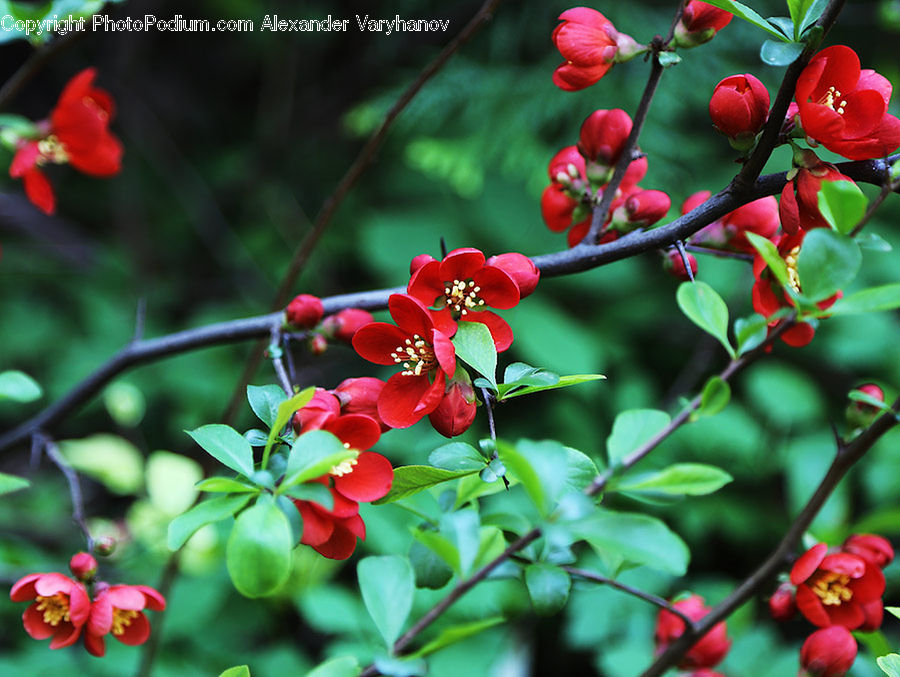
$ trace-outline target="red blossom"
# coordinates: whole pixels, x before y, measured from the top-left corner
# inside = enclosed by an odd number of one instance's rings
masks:
[[[455,350],[449,337],[435,326],[435,322],[423,303],[410,295],[394,294],[389,297],[389,311],[396,325],[380,322],[371,323],[359,329],[353,337],[353,347],[363,358],[382,365],[402,364],[403,371],[392,376],[385,385],[378,399],[378,414],[386,424],[395,428],[409,427],[436,409],[443,397],[446,379],[455,373],[456,365]]]
[[[709,103],[709,112],[713,123],[721,133],[741,143],[743,148],[751,147],[756,134],[761,130],[767,119],[770,99],[768,89],[752,74],[730,75],[718,83],[715,88]]]
[[[772,240],[778,231],[779,223],[779,206],[777,200],[771,195],[743,205],[706,226],[691,238],[692,243],[712,247],[755,254],[756,250],[748,241],[746,234],[750,232]],[[681,215],[686,214],[707,201],[711,195],[710,191],[700,191],[689,196],[684,202],[681,208]]]
[[[361,327],[374,321],[372,314],[365,310],[354,308],[346,308],[333,315],[326,317],[322,323],[322,331],[338,340],[348,343],[350,343],[356,331]]]
[[[310,328],[314,327],[321,321],[323,314],[323,306],[321,301],[318,297],[307,294],[300,294],[293,299],[288,305],[285,311],[286,320],[290,324],[296,327],[303,328]]]
[[[727,637],[726,623],[723,621],[717,624],[691,647],[678,666],[683,669],[698,668],[710,668],[722,661],[730,647],[730,641]],[[658,653],[664,651],[667,646],[683,634],[685,628],[684,621],[677,615],[664,609],[659,612],[656,626],[655,639]],[[693,621],[700,621],[709,611],[700,595],[692,595],[672,603],[675,607]]]
[[[782,583],[768,601],[770,614],[774,620],[782,622],[790,620],[795,615],[796,611],[795,590],[794,586],[788,583]]]
[[[861,626],[867,620],[863,606],[881,598],[885,588],[885,577],[878,567],[867,563],[862,557],[844,552],[829,554],[827,546],[821,542],[809,550],[797,560],[791,571],[790,580],[797,587],[796,598],[798,610],[811,622],[820,627],[840,625],[852,630]]]
[[[585,160],[576,146],[568,146],[563,148],[554,155],[548,165],[548,176],[552,182],[565,184],[577,179],[586,180],[586,167]]]
[[[465,373],[461,379],[455,377],[448,382],[444,397],[439,405],[429,416],[429,420],[436,431],[448,438],[462,434],[470,427],[476,415],[475,391],[468,377]]]
[[[486,260],[486,264],[500,269],[507,273],[513,280],[519,288],[520,299],[528,296],[534,291],[540,278],[540,271],[529,257],[513,252],[492,256]]]
[[[815,631],[804,642],[800,652],[801,674],[810,677],[843,677],[850,669],[856,657],[858,649],[855,639],[847,629],[839,624]]]
[[[621,232],[629,232],[637,228],[642,228],[654,224],[667,215],[671,205],[671,199],[665,192],[657,190],[648,190],[638,189],[628,195],[621,204],[612,212],[612,227]]]
[[[678,46],[688,48],[702,44],[712,39],[716,33],[727,25],[733,17],[731,13],[699,0],[689,0],[685,5],[682,16],[675,30],[675,41]]]
[[[586,118],[581,127],[577,149],[587,162],[587,170],[589,175],[599,173],[609,173],[618,161],[632,128],[632,121],[630,117],[625,111],[620,109],[606,110],[601,109],[596,111]],[[608,181],[610,177],[606,176],[603,182]],[[591,166],[595,166],[592,173]]]
[[[804,133],[830,150],[853,160],[859,160],[885,156],[900,145],[900,120],[887,113],[892,87],[886,78],[871,70],[861,70],[858,56],[850,47],[836,45],[820,51],[810,62],[797,79],[795,96]]]
[[[145,608],[160,612],[165,609],[166,601],[160,593],[151,587],[142,585],[116,585],[108,586],[103,583],[97,585],[94,600],[90,608],[90,616],[85,626],[85,645],[89,653],[100,658],[105,654],[105,635],[110,634],[124,644],[133,646],[143,644],[149,637],[151,629],[149,621],[143,612]]]
[[[552,232],[564,232],[572,223],[575,209],[579,206],[579,202],[568,195],[566,186],[558,183],[552,183],[544,189],[541,199],[541,211],[544,222]],[[590,213],[588,213],[586,223],[590,223]]]
[[[57,649],[74,644],[78,639],[91,611],[91,602],[84,585],[58,573],[33,573],[20,579],[11,587],[10,599],[15,602],[35,600],[25,611],[22,617],[25,630],[33,639],[42,640],[52,637],[50,648]]]
[[[823,181],[854,181],[838,171],[833,164],[818,161],[816,157],[809,167],[800,167],[795,177],[787,182],[782,192],[779,207],[779,215],[783,229],[788,233],[796,233],[799,229],[807,230],[819,227],[830,227],[818,208],[818,197]]]
[[[846,539],[842,546],[842,551],[861,557],[869,563],[882,569],[892,562],[894,557],[894,550],[889,541],[879,535],[871,534],[853,534]],[[877,386],[873,384],[867,384],[858,388],[884,402],[883,391]]]
[[[340,400],[341,412],[345,414],[363,414],[378,422],[382,433],[387,432],[390,428],[378,417],[377,402],[385,383],[379,379],[372,377],[359,377],[346,379],[331,392]]]
[[[69,565],[70,569],[75,577],[82,581],[88,581],[96,575],[98,567],[97,561],[90,553],[84,552],[79,552],[72,556]]]
[[[670,248],[665,253],[664,264],[664,269],[677,279],[684,281],[689,281],[697,274],[698,268],[698,263],[695,257],[691,254],[687,253],[686,257],[682,256],[680,251],[676,248]],[[690,266],[690,275],[685,264],[685,258]]]

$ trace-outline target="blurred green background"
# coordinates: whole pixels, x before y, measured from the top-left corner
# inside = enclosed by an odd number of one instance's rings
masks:
[[[37,74],[6,110],[38,119],[48,114],[66,80],[84,67],[93,66],[119,106],[113,129],[126,145],[123,173],[110,180],[91,179],[65,167],[50,174],[59,195],[59,216],[46,219],[26,202],[19,184],[7,179],[0,203],[0,369],[24,369],[46,388],[44,401],[26,406],[0,403],[0,429],[6,430],[62,395],[131,338],[138,299],[147,300],[147,337],[268,311],[290,257],[320,206],[399,93],[477,9],[479,2],[386,1],[231,2],[135,2],[106,6],[110,17],[253,18],[253,34],[97,33],[82,36]],[[639,60],[615,67],[599,85],[575,94],[557,90],[549,77],[560,59],[549,38],[565,2],[508,2],[404,111],[369,170],[341,207],[294,290],[320,296],[404,284],[412,255],[463,246],[536,255],[564,248],[564,236],[550,233],[540,220],[539,199],[552,153],[576,141],[580,122],[597,107],[635,110],[649,67]],[[694,554],[688,577],[678,581],[641,567],[622,579],[663,596],[690,589],[718,602],[767,555],[820,478],[833,455],[832,422],[841,430],[847,391],[864,381],[877,381],[892,398],[900,381],[897,313],[825,320],[813,344],[799,351],[782,345],[734,383],[734,400],[722,414],[684,428],[649,458],[642,470],[685,460],[719,464],[736,480],[714,495],[656,508],[617,498],[615,508],[652,511],[684,537]],[[556,438],[600,461],[615,413],[634,406],[673,410],[727,360],[721,349],[677,311],[674,281],[652,253],[589,272],[542,282],[536,294],[505,315],[517,335],[506,361],[521,360],[565,373],[605,373],[608,381],[512,401],[496,413],[500,437]],[[174,454],[211,466],[183,431],[220,420],[250,352],[250,344],[203,350],[133,370],[60,427],[60,440],[104,434],[80,448],[98,468],[83,480],[88,515],[104,519],[96,528],[120,538],[118,552],[103,564],[110,580],[155,584],[166,560],[165,527],[190,501],[198,467]],[[244,600],[232,589],[223,566],[224,527],[202,531],[189,546],[164,622],[156,675],[214,675],[231,665],[249,663],[255,676],[299,674],[326,657],[351,651],[366,662],[378,637],[358,598],[354,568],[323,561],[305,547],[295,551],[296,572],[282,594],[263,601]],[[480,618],[502,611],[515,620],[436,654],[431,675],[589,674],[630,677],[651,662],[654,608],[615,591],[577,585],[566,610],[543,620],[531,615],[522,583],[498,579],[484,584],[450,611],[450,619]],[[757,56],[764,34],[737,20],[665,74],[640,143],[651,167],[642,185],[670,193],[675,216],[682,200],[694,191],[722,188],[736,171],[733,152],[708,122],[707,99],[721,77],[752,71],[774,92],[784,69],[764,66]],[[31,571],[64,571],[70,554],[84,546],[73,524],[63,477],[45,462],[34,468],[25,447],[0,458],[0,471],[31,477],[34,488],[0,498],[0,577],[6,584]],[[854,530],[900,536],[900,433],[888,434],[841,486],[813,526],[814,536],[836,544]],[[135,671],[142,651],[109,641],[107,659],[92,659],[80,647],[54,652],[26,637],[18,619],[24,607],[0,595],[0,675],[121,675]],[[740,610],[728,624],[735,645],[720,670],[730,677],[795,675],[799,644],[812,627],[800,621],[777,627],[759,599]],[[829,42],[854,46],[863,62],[897,83],[900,72],[893,45],[900,30],[900,2],[849,2]],[[450,33],[390,34],[338,33],[261,33],[265,14],[291,17],[450,18]],[[386,375],[341,345],[314,359],[297,346],[301,383],[332,387],[348,375]],[[856,288],[895,281],[900,261],[897,204],[890,199],[869,227],[895,246],[892,252],[866,251]],[[610,3],[599,7],[620,29],[643,42],[668,29],[674,2]],[[750,314],[751,270],[740,262],[702,258],[699,275],[726,298],[733,318]],[[382,554],[406,551],[412,519],[397,507],[366,507],[369,538],[356,552]],[[387,435],[377,448],[396,464],[421,463],[442,439],[424,424]],[[3,44],[0,77],[9,77],[34,49],[22,41]],[[850,674],[861,677],[879,674],[865,650]],[[886,603],[897,604],[900,567],[891,565]],[[772,1],[750,3],[764,15],[788,13],[783,4]],[[884,630],[893,649],[900,645],[897,619],[887,617]],[[488,433],[481,415],[463,439],[472,442]],[[421,613],[442,593],[422,591],[413,614]],[[787,170],[788,154],[777,152],[767,171]],[[235,424],[241,431],[255,424],[246,405]],[[269,365],[262,365],[252,383],[274,382]],[[602,566],[585,550],[583,566]]]

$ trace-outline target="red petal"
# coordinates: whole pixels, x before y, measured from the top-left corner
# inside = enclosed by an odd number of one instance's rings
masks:
[[[20,146],[16,152],[11,163],[9,173],[12,178],[20,178],[28,172],[36,167],[40,154],[38,143],[35,141],[29,141]]]
[[[65,86],[60,95],[57,105],[72,103],[76,103],[84,97],[89,95],[96,75],[96,68],[86,68],[81,71],[71,78]]]
[[[91,604],[90,611],[86,632],[90,635],[104,635],[111,631],[113,620],[113,606],[107,595],[101,593],[97,595],[95,601]]]
[[[103,657],[105,654],[105,641],[103,636],[95,635],[86,632],[85,637],[85,647],[90,654],[96,657]]]
[[[19,602],[34,599],[37,595],[34,589],[34,583],[41,577],[46,574],[34,573],[25,576],[17,581],[12,587],[10,591],[10,597],[12,601]]]
[[[569,62],[580,67],[592,67],[606,62],[605,55],[605,48],[616,48],[616,42],[608,33],[607,28],[612,28],[612,24],[608,22],[602,25],[594,25],[573,21],[569,21],[557,27],[553,34],[554,41],[561,55]]]
[[[71,589],[69,602],[70,606],[70,620],[74,625],[79,626],[86,622],[91,612],[91,601],[84,586],[79,583]]]
[[[322,544],[331,536],[334,529],[334,521],[326,512],[315,509],[311,503],[307,501],[294,501],[300,513],[303,520],[303,533],[301,539],[301,543],[314,546]]]
[[[89,150],[81,153],[70,154],[69,163],[78,170],[91,176],[102,177],[112,176],[121,170],[121,160],[124,152],[121,142],[112,134],[105,132],[98,137]]]
[[[477,321],[486,325],[489,329],[497,351],[502,352],[508,349],[513,341],[513,334],[512,330],[506,321],[498,315],[490,311],[483,311],[469,314],[468,317],[469,321]]]
[[[137,611],[141,610],[145,607],[146,603],[144,595],[136,586],[124,585],[114,585],[109,588],[106,595],[114,608]]]
[[[439,273],[440,269],[440,263],[433,259],[422,266],[413,274],[407,288],[409,294],[423,302],[427,306],[432,306],[437,298],[444,294],[444,283]]]
[[[477,271],[481,269],[485,262],[484,254],[479,250],[472,248],[460,248],[449,253],[440,264],[440,277],[443,282],[462,281],[473,277]],[[441,291],[443,294],[443,283]]]
[[[36,594],[41,596],[48,597],[52,596],[59,592],[69,595],[73,588],[77,588],[80,584],[59,573],[54,572],[41,575],[36,579],[34,587]]]
[[[53,635],[57,631],[55,627],[44,622],[43,617],[43,612],[37,610],[37,602],[27,607],[22,617],[25,630],[31,637],[37,640],[43,640]]]
[[[395,325],[381,322],[376,322],[365,325],[357,330],[352,339],[352,345],[359,355],[371,362],[384,365],[396,364],[395,359],[390,355],[410,337],[407,333]]]
[[[345,496],[356,501],[365,502],[373,501],[381,498],[389,492],[393,478],[393,469],[390,462],[383,456],[374,452],[363,452],[358,458],[356,464],[351,472],[340,477],[335,477],[334,481],[336,490]]]
[[[872,90],[864,90],[850,93],[846,96],[843,116],[845,125],[843,136],[856,138],[867,135],[877,126],[888,108],[880,92]]]
[[[455,335],[457,328],[457,323],[453,318],[449,308],[446,307],[441,310],[435,311],[431,311],[431,314],[435,330],[443,334],[448,337]]]
[[[431,337],[432,347],[441,370],[449,376],[451,376],[455,373],[456,365],[455,348],[449,338],[443,333],[436,329],[433,329]]]
[[[358,532],[362,532],[364,539],[365,529],[361,519],[357,516],[337,524],[332,536],[327,542],[315,547],[315,550],[325,557],[332,559],[341,560],[348,559],[355,549]]]
[[[857,139],[835,140],[822,143],[828,149],[852,160],[860,160],[884,157],[900,146],[900,120],[893,115],[885,114],[879,124],[868,136]]]
[[[81,634],[82,626],[75,627],[71,623],[63,622],[57,626],[56,631],[49,645],[49,649],[57,649],[66,647],[75,643]]]
[[[892,84],[883,76],[871,69],[864,69],[861,72],[857,87],[858,90],[873,90],[879,93],[882,97],[886,106],[889,104],[892,92]]]
[[[433,323],[427,307],[419,300],[411,296],[403,294],[394,294],[389,297],[389,312],[398,326],[409,335],[416,334],[424,338],[429,336]]]
[[[790,578],[790,582],[795,585],[799,585],[808,579],[817,569],[826,556],[828,547],[825,543],[820,543],[811,548],[796,561],[792,568]]]
[[[866,604],[881,598],[885,590],[885,577],[881,570],[876,566],[872,565],[868,565],[864,576],[851,582],[849,586],[853,593],[853,601],[862,604]]]
[[[814,337],[815,330],[809,323],[803,322],[799,322],[784,332],[781,336],[782,341],[788,345],[794,347],[802,347],[808,345]]]
[[[804,585],[797,587],[796,598],[797,608],[810,622],[820,627],[826,627],[832,624],[828,614],[825,610],[819,598],[811,589]]]
[[[613,64],[603,62],[591,67],[580,67],[568,62],[557,67],[552,76],[552,80],[555,85],[565,91],[577,91],[588,87],[599,81],[609,70]]]
[[[861,578],[866,572],[866,565],[864,560],[858,556],[847,553],[837,553],[826,556],[819,565],[819,569],[849,576],[850,578],[857,579]]]
[[[124,632],[120,635],[113,635],[117,639],[124,644],[132,646],[143,644],[149,637],[151,628],[148,619],[142,612],[138,612],[137,616],[124,628]]]
[[[851,602],[825,607],[826,612],[829,618],[828,625],[840,625],[850,629],[858,628],[865,620],[865,615],[861,607],[855,603]]]
[[[419,376],[406,376],[397,373],[388,380],[378,400],[378,414],[384,422],[393,428],[403,428],[410,427],[437,407],[443,394],[444,377],[442,371],[438,371],[435,383],[439,383],[439,388],[434,387],[425,375]]]
[[[368,416],[360,414],[347,414],[334,419],[325,425],[325,430],[332,433],[351,448],[360,451],[364,451],[375,445],[379,440],[381,432],[378,422]]]
[[[474,275],[473,281],[480,289],[479,295],[489,307],[501,309],[507,309],[516,306],[520,299],[519,287],[513,279],[504,271],[499,268],[486,265]]]
[[[31,202],[44,213],[50,215],[54,213],[55,209],[55,197],[52,186],[46,176],[39,169],[33,169],[24,174],[23,180],[26,195]]]

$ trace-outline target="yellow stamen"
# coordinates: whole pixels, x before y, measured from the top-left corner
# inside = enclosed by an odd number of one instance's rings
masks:
[[[800,246],[795,246],[788,254],[785,258],[785,261],[787,269],[788,279],[791,286],[797,293],[801,292],[799,276],[797,269],[797,264],[800,250]]]
[[[830,86],[824,96],[817,102],[843,115],[847,103],[846,100],[840,99],[842,93],[833,86]]]
[[[390,354],[395,363],[402,364],[404,369],[403,375],[413,375],[418,376],[436,366],[437,362],[433,349],[420,335],[416,334],[410,339],[405,339],[405,345],[399,346]]]
[[[849,575],[832,572],[822,572],[811,585],[812,590],[821,600],[824,605],[829,606],[838,606],[844,602],[850,601],[852,597],[852,591],[847,586],[850,580]]]
[[[473,280],[469,279],[464,281],[458,280],[454,280],[451,282],[445,282],[444,293],[445,291],[445,303],[450,309],[454,319],[464,316],[472,309],[485,305],[485,301],[477,295],[481,290],[479,286],[476,286]]]
[[[125,630],[138,615],[139,612],[135,610],[126,610],[114,608],[113,613],[113,620],[112,633],[117,636],[124,634]]]
[[[51,597],[36,596],[37,610],[43,612],[43,622],[55,627],[61,622],[68,622],[70,619],[69,598],[60,591]]]
[[[64,146],[55,135],[51,135],[39,141],[38,144],[39,155],[36,162],[40,167],[48,163],[63,164],[69,162],[69,157]]]
[[[332,467],[329,472],[332,476],[341,477],[352,472],[354,466],[358,463],[357,459],[354,458],[350,459],[346,459],[339,464]]]

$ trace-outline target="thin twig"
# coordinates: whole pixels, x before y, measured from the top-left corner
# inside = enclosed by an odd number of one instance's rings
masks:
[[[138,299],[135,317],[135,328],[132,341],[135,342],[142,340],[144,335],[145,327],[147,303],[146,302],[146,297],[142,297]]]
[[[291,397],[294,393],[292,384],[284,365],[282,357],[283,351],[281,344],[281,331],[280,322],[272,325],[270,332],[270,341],[269,346],[270,358],[282,389],[284,390],[288,397]]]
[[[691,282],[695,281],[694,275],[688,254],[685,248],[684,240],[678,240],[675,244],[677,250],[680,256],[688,277]]]
[[[685,248],[687,251],[721,258],[726,258],[750,262],[754,261],[754,255],[740,252],[729,251],[696,245],[686,243]]]
[[[48,458],[58,467],[65,477],[69,487],[72,506],[72,518],[84,534],[86,541],[86,551],[92,552],[94,545],[94,539],[86,523],[84,512],[83,499],[78,474],[62,455],[56,443],[48,437],[39,435],[35,437],[40,440]]]
[[[881,190],[874,200],[869,204],[865,213],[858,223],[854,227],[849,234],[850,237],[856,237],[867,224],[877,210],[883,203],[890,193],[900,188],[900,180],[891,180],[888,172]]]
[[[36,50],[0,88],[0,110],[4,109],[25,85],[55,56],[70,46],[78,39],[88,33],[88,31],[72,31],[64,36],[58,38]]]
[[[684,622],[689,632],[694,632],[694,621],[678,608],[661,597],[638,589],[618,581],[587,570],[564,566],[560,568],[571,575],[603,585],[607,585],[650,603],[677,616]]]

